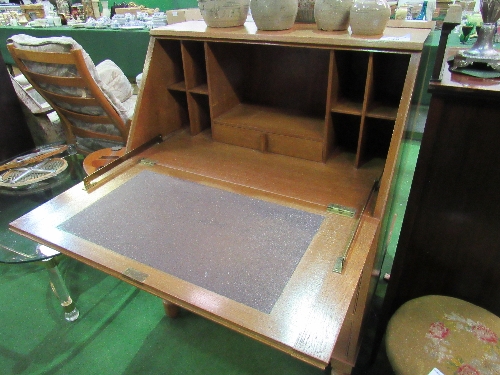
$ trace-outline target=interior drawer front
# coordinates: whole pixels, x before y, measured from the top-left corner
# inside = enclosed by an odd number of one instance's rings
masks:
[[[216,141],[258,150],[265,151],[265,136],[262,132],[250,129],[225,125],[220,123],[214,122],[212,125],[212,138]]]
[[[267,134],[267,151],[273,153],[301,158],[303,159],[321,162],[323,161],[323,144],[322,142],[275,134]]]

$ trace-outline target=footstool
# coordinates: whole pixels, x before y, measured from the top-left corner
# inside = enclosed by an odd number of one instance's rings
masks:
[[[411,300],[402,305],[390,319],[386,332],[386,350],[389,361],[396,375],[428,375],[435,369],[440,370],[432,373],[450,375],[500,375],[500,318],[482,308],[459,299],[445,296],[430,295]]]

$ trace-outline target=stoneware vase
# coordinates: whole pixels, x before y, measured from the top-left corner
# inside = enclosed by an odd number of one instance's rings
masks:
[[[315,14],[315,18],[318,29],[328,31],[334,31],[345,30],[349,27],[350,10],[354,0],[316,0],[314,12]]]
[[[290,29],[295,22],[298,10],[298,0],[252,0],[250,6],[251,12],[257,28],[261,30],[283,30]]]
[[[314,10],[316,0],[299,0],[298,3],[298,9],[297,16],[295,21],[297,22],[310,23],[315,23]]]
[[[198,0],[198,5],[203,18],[206,24],[210,27],[214,27],[218,28],[242,26],[247,18],[250,0]]]
[[[355,0],[350,9],[350,22],[351,30],[353,35],[364,35],[368,36],[373,35],[378,35],[382,34],[389,20],[391,12],[389,5],[385,0]]]

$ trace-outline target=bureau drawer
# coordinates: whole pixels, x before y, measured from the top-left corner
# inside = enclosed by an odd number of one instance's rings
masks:
[[[267,143],[267,151],[273,153],[295,157],[313,161],[322,162],[323,160],[323,143],[318,141],[282,135],[276,134],[267,134],[266,145]]]
[[[214,121],[212,125],[212,136],[213,140],[220,142],[253,149],[262,151],[266,151],[266,137],[263,132],[251,129],[222,124]]]

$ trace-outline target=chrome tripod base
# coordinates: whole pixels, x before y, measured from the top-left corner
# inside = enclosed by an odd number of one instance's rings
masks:
[[[466,54],[467,51],[461,51],[455,56],[454,61],[453,68],[464,68],[471,65],[475,63],[480,63],[485,64],[495,70],[500,72],[500,53],[487,55],[481,54],[474,55]]]

